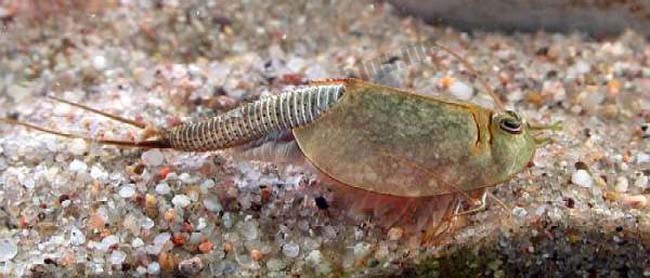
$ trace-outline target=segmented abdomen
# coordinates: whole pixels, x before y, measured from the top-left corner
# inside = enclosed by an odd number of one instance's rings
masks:
[[[170,130],[166,135],[171,144],[172,148],[185,151],[205,151],[223,149],[243,144],[259,138],[270,133],[306,125],[317,119],[320,115],[339,101],[344,90],[344,86],[340,84],[334,85],[318,85],[301,88],[259,100],[236,108],[222,115],[208,119],[181,125]]]

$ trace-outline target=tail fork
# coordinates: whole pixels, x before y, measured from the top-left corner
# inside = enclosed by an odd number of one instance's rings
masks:
[[[160,136],[160,132],[155,127],[129,119],[123,118],[119,116],[111,114],[83,105],[55,97],[50,96],[49,98],[96,114],[139,128],[144,130],[145,136],[147,138],[157,137],[158,138],[141,141],[130,141],[107,139],[99,139],[77,134],[64,132],[53,129],[47,128],[29,123],[7,118],[0,118],[0,122],[9,125],[20,126],[63,137],[70,138],[76,138],[105,145],[111,145],[127,147],[152,148],[171,148],[171,143],[164,136]]]

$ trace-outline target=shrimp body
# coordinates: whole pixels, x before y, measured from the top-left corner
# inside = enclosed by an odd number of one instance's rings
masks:
[[[354,79],[341,79],[315,82],[303,87],[245,104],[221,115],[196,122],[187,122],[170,129],[150,129],[154,139],[139,141],[100,140],[48,129],[8,119],[4,121],[67,137],[82,138],[104,144],[151,148],[165,148],[197,152],[227,149],[269,139],[278,133],[292,134],[295,148],[314,166],[328,177],[345,185],[371,192],[401,197],[426,197],[463,192],[468,192],[501,183],[520,171],[531,161],[536,149],[535,139],[519,116],[512,111],[496,112],[473,104],[441,98],[434,98]],[[61,100],[66,103],[148,130],[147,126],[77,104]]]
[[[338,194],[340,203],[351,206],[348,211],[370,212],[381,220],[383,226],[403,225],[410,226],[412,231],[420,231],[429,223],[433,224],[425,232],[424,241],[430,240],[446,229],[444,223],[450,223],[448,215],[456,215],[460,207],[461,199],[473,199],[486,188],[506,181],[529,165],[540,142],[545,142],[544,138],[537,138],[534,132],[543,128],[533,128],[514,111],[504,111],[498,98],[485,82],[481,80],[484,86],[492,95],[497,107],[496,111],[466,102],[422,95],[355,79],[332,79],[312,82],[303,87],[249,103],[212,118],[184,123],[170,129],[161,129],[63,100],[57,100],[142,129],[147,136],[141,141],[125,141],[93,138],[46,128],[12,119],[0,119],[4,123],[19,125],[70,138],[80,138],[102,144],[148,148],[167,148],[183,151],[197,152],[230,149],[244,153],[265,153],[269,150],[282,150],[268,152],[276,163],[282,156],[306,160]],[[473,73],[471,66],[458,55],[445,48],[441,48],[460,60]]]
[[[318,83],[246,104],[217,117],[195,122],[186,123],[162,133],[162,138],[168,142],[171,148],[184,151],[206,151],[224,149],[242,145],[276,132],[291,131],[303,155],[319,170],[331,178],[346,185],[373,192],[402,197],[423,197],[447,194],[461,191],[466,192],[501,183],[523,169],[533,157],[535,150],[534,138],[524,128],[513,133],[501,128],[501,122],[511,114],[501,114],[473,104],[420,95],[355,79],[347,79]]]
[[[303,126],[310,124],[338,102],[343,94],[344,86],[340,84],[321,84],[302,88],[265,98],[252,103],[248,103],[219,116],[195,122],[185,123],[162,133],[163,138],[169,142],[171,148],[184,151],[207,151],[224,149],[244,144],[260,138],[266,135]]]

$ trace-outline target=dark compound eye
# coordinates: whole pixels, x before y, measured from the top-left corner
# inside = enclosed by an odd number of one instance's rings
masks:
[[[522,132],[521,121],[511,118],[505,118],[500,121],[500,128],[510,133],[515,134],[519,134]]]

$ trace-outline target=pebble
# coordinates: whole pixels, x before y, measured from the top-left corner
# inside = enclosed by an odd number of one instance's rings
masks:
[[[170,193],[171,191],[171,189],[167,183],[158,183],[160,184],[156,185],[155,190],[159,195],[165,195]]]
[[[640,164],[649,163],[650,161],[650,154],[643,152],[639,153],[638,153],[636,157],[636,163]]]
[[[323,228],[323,236],[328,239],[335,239],[338,235],[338,234],[335,228],[331,226],[328,225]]]
[[[107,63],[105,57],[100,55],[99,55],[92,57],[92,64],[95,69],[100,71],[106,68]]]
[[[93,165],[91,168],[90,174],[93,179],[98,180],[104,180],[108,178],[108,173],[101,168],[101,167],[97,165]]]
[[[125,260],[127,256],[128,255],[124,252],[120,250],[114,250],[111,254],[109,259],[110,263],[114,265],[118,265],[122,264]]]
[[[223,273],[228,274],[233,274],[239,269],[238,264],[237,264],[234,262],[229,261],[225,261],[223,264]],[[227,275],[230,276],[232,275]]]
[[[158,247],[162,246],[166,243],[171,239],[171,235],[169,232],[165,232],[158,235],[154,238],[153,243],[154,246],[158,246]]]
[[[575,65],[575,68],[578,74],[585,74],[591,71],[591,64],[583,60],[578,60]]]
[[[3,238],[5,239],[0,239],[0,262],[7,262],[14,258],[17,254],[18,253],[18,249],[16,243],[16,242],[9,238]]]
[[[305,257],[305,261],[310,264],[314,266],[319,265],[323,259],[323,256],[320,251],[316,250],[313,250]]]
[[[68,146],[68,150],[71,154],[76,155],[83,155],[88,149],[88,144],[85,140],[76,138],[78,139],[75,139],[71,140]]]
[[[27,86],[23,86],[16,84],[11,84],[6,91],[6,92],[10,97],[14,99],[14,101],[18,103],[22,102],[23,99],[31,94],[31,90]]]
[[[331,268],[328,263],[325,262],[323,258],[322,253],[318,250],[313,250],[306,256],[305,261],[315,269],[317,273],[322,275],[324,274],[328,274],[331,272]]]
[[[241,234],[248,240],[253,240],[257,238],[258,236],[258,229],[256,223],[253,221],[248,221],[243,224],[243,225],[241,229]]]
[[[203,235],[202,233],[198,232],[192,232],[190,236],[188,242],[190,244],[195,245],[200,243],[202,239]]]
[[[157,216],[159,212],[157,204],[158,204],[158,200],[154,195],[154,194],[147,193],[146,195],[145,193],[145,214],[150,217],[155,217]]]
[[[86,239],[85,235],[81,230],[76,227],[73,227],[70,231],[70,244],[77,246],[83,245],[86,241]]]
[[[150,274],[158,274],[160,271],[160,264],[157,262],[151,262],[147,267],[147,272]]]
[[[145,229],[150,229],[154,227],[155,226],[155,222],[150,218],[148,217],[144,217],[146,218],[143,218],[141,223],[141,227]]]
[[[210,79],[214,79],[216,83],[221,83],[226,81],[228,76],[231,72],[232,68],[229,64],[215,62],[215,63],[211,64],[210,67],[210,71],[208,72]]]
[[[142,153],[141,158],[143,162],[144,165],[154,167],[162,165],[164,160],[163,153],[156,149],[152,149]]]
[[[215,184],[214,180],[210,179],[207,179],[203,181],[200,187],[206,191],[207,191],[215,186]]]
[[[199,273],[204,267],[204,265],[201,259],[201,258],[195,256],[189,259],[184,260],[179,263],[179,270],[182,274],[187,275],[194,275]]]
[[[182,183],[186,184],[190,184],[195,182],[197,180],[188,173],[181,173],[178,177],[178,178]]]
[[[398,227],[392,227],[388,232],[388,239],[393,241],[398,240],[402,237],[403,233],[403,229],[402,229]]]
[[[135,187],[132,185],[125,185],[121,187],[120,188],[118,194],[120,197],[125,198],[130,198],[134,196],[136,191],[135,192]]]
[[[617,192],[622,193],[627,192],[629,186],[629,182],[627,178],[623,176],[617,178],[616,183],[614,189]]]
[[[179,259],[176,255],[171,252],[163,252],[159,254],[158,258],[158,262],[162,271],[168,273],[169,273],[176,270],[178,266]]]
[[[646,196],[642,195],[627,195],[629,196],[624,196],[621,201],[622,204],[630,207],[637,208],[643,208],[647,206],[648,201]]]
[[[172,202],[173,203],[175,207],[184,208],[191,204],[191,199],[186,195],[182,194],[178,194],[173,197]]]
[[[454,81],[449,88],[451,95],[460,100],[468,100],[472,98],[473,94],[473,88],[463,82],[459,81]]]
[[[139,217],[132,213],[129,213],[123,218],[122,225],[124,228],[134,234],[139,234],[141,230],[141,227]]]
[[[232,219],[232,215],[229,213],[224,213],[222,217],[222,221],[221,222],[225,228],[229,229],[232,228],[233,224],[234,224],[234,220]]]
[[[581,105],[589,111],[594,111],[600,107],[605,98],[605,95],[603,91],[596,91],[594,92],[584,92],[583,98],[581,100]]]
[[[224,209],[223,208],[218,199],[216,196],[209,196],[203,200],[203,204],[206,209],[211,212],[218,213],[222,211]]]
[[[647,176],[642,173],[640,173],[638,177],[636,179],[634,185],[636,187],[642,188],[646,188],[648,183],[648,176]]]
[[[207,226],[207,222],[205,218],[201,217],[196,221],[198,222],[195,228],[198,231],[200,231],[206,228]]]
[[[578,185],[582,187],[589,188],[593,186],[594,181],[590,174],[585,170],[580,169],[582,170],[578,170],[572,174],[571,181],[574,184]]]
[[[266,264],[268,269],[271,271],[280,271],[286,267],[285,263],[281,260],[277,258],[272,258],[268,260]]]
[[[512,214],[515,216],[520,218],[524,218],[528,213],[528,211],[524,208],[517,206],[515,206],[512,210]]]
[[[295,57],[291,57],[287,63],[287,68],[293,73],[297,73],[301,72],[305,64],[305,60],[301,58]]]
[[[293,258],[297,257],[299,254],[300,246],[294,243],[287,243],[282,246],[282,252],[286,257]]]
[[[323,78],[329,76],[326,70],[321,66],[317,64],[309,66],[305,72],[307,78],[311,80],[313,80]]]
[[[97,246],[98,249],[104,251],[106,251],[113,246],[119,244],[119,240],[117,236],[113,235],[109,235],[102,239],[101,243],[98,245]]]
[[[141,238],[137,237],[131,241],[131,246],[134,248],[138,248],[144,246],[144,242]]]
[[[370,253],[371,249],[371,245],[367,243],[363,242],[360,242],[353,246],[353,253],[356,259],[361,259],[365,257]]]
[[[211,242],[209,241],[205,241],[201,243],[200,243],[198,247],[199,251],[205,254],[211,252],[214,246],[215,245]]]
[[[252,260],[256,261],[260,261],[263,257],[263,254],[260,250],[256,249],[252,249],[250,252],[250,256]]]
[[[79,160],[75,159],[69,165],[69,170],[72,171],[78,172],[82,172],[86,171],[88,167],[87,164]]]

